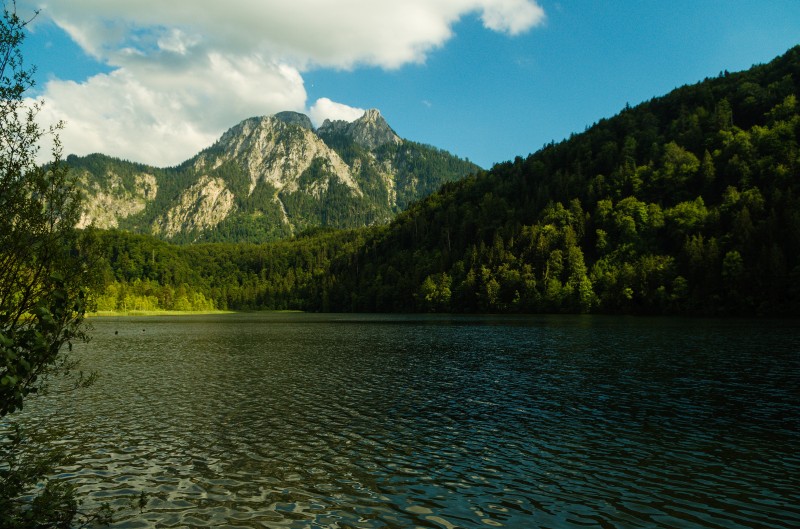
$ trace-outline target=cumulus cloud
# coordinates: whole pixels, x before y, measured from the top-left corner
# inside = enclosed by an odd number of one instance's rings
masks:
[[[327,119],[333,120],[342,120],[351,122],[359,118],[365,113],[365,109],[353,107],[332,101],[328,98],[319,98],[309,110],[309,116],[316,127],[320,125]]]
[[[286,110],[307,111],[314,121],[333,119],[354,119],[364,111],[321,98],[308,110],[302,73],[313,68],[350,69],[365,65],[391,69],[422,61],[451,37],[453,23],[470,13],[479,16],[487,29],[515,35],[541,23],[545,14],[535,0],[338,0],[332,3],[315,0],[229,0],[225,2],[189,0],[18,0],[21,9],[42,8],[37,24],[51,21],[63,29],[84,51],[115,69],[78,84],[55,79],[45,84],[43,96],[48,103],[43,118],[63,118],[68,124],[62,136],[66,150],[80,154],[96,151],[161,165],[178,163],[210,143],[227,127],[246,117]]]
[[[97,75],[80,84],[70,81],[52,80],[45,84],[44,97],[46,103],[40,115],[44,124],[63,120],[67,125],[60,135],[67,153],[85,154],[99,152],[157,165],[174,165],[194,155],[201,149],[213,143],[220,133],[244,117],[274,113],[280,110],[303,110],[307,97],[298,71],[286,66],[265,64],[249,58],[234,58],[211,54],[203,68],[167,72],[146,65],[119,69],[107,74]]]
[[[485,27],[496,31],[505,32],[511,35],[516,35],[543,21],[545,16],[543,9],[539,5],[523,0],[511,0],[503,2],[497,2],[484,8],[482,17]]]

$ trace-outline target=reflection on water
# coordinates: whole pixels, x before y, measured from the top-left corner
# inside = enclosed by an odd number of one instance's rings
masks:
[[[264,314],[203,317],[94,320],[94,340],[76,353],[102,376],[94,387],[74,394],[34,401],[21,418],[40,429],[67,430],[61,441],[77,454],[77,463],[64,471],[88,501],[123,506],[142,489],[150,495],[146,511],[124,510],[116,527],[454,528],[459,527],[800,527],[800,336],[791,322],[734,322],[573,317],[478,318]]]

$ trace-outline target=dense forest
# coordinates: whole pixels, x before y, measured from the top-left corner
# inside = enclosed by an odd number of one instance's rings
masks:
[[[800,86],[800,46],[769,63],[735,74],[726,73],[625,110],[563,141],[443,187],[402,213],[390,225],[350,231],[312,230],[282,242],[257,245],[210,244],[178,246],[118,231],[97,233],[104,251],[103,275],[97,299],[99,309],[164,308],[298,309],[321,311],[577,312],[656,314],[747,315],[799,315],[800,309],[800,110],[797,99]]]

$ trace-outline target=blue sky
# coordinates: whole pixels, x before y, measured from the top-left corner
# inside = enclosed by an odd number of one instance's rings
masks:
[[[400,136],[446,149],[486,167],[536,150],[549,141],[561,139],[619,111],[627,102],[632,105],[725,70],[736,71],[770,60],[800,42],[800,1],[583,1],[478,0],[391,2],[351,0],[342,12],[343,22],[287,11],[272,16],[278,4],[246,11],[253,1],[241,0],[244,19],[230,18],[206,28],[172,9],[158,12],[163,3],[154,2],[149,16],[133,6],[150,2],[117,2],[119,9],[97,0],[51,0],[33,26],[25,48],[27,61],[38,66],[37,95],[45,99],[48,110],[43,117],[67,121],[63,137],[66,153],[102,152],[156,165],[177,164],[214,141],[224,130],[246,117],[288,109],[308,112],[316,122],[328,117],[352,118],[365,108],[378,108]],[[268,20],[292,16],[293,28],[284,34]],[[210,3],[194,1],[185,10],[208,8],[210,16],[219,16]],[[417,4],[422,11],[403,15]],[[364,23],[376,26],[359,34]]]

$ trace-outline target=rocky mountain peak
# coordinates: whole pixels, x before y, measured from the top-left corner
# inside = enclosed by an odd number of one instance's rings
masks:
[[[366,110],[364,114],[359,118],[355,121],[366,123],[378,123],[382,121],[387,127],[388,125],[378,109],[373,108]]]
[[[285,111],[274,114],[274,118],[291,125],[296,125],[309,130],[314,130],[313,124],[308,116],[301,113],[290,111]]]
[[[284,111],[273,115],[252,117],[244,120],[227,130],[220,138],[216,144],[226,146],[232,143],[240,142],[242,138],[249,137],[254,137],[275,132],[289,130],[298,127],[307,131],[313,134],[314,128],[310,118],[304,114],[291,111]]]
[[[338,120],[334,121],[326,120],[317,131],[320,136],[331,134],[341,134],[351,138],[356,143],[369,149],[374,149],[388,143],[400,144],[402,140],[389,125],[377,109],[369,109],[360,117],[352,122]]]
[[[361,193],[353,179],[350,169],[336,152],[329,148],[315,132],[308,116],[294,112],[282,112],[274,115],[246,119],[228,130],[205,156],[201,156],[198,169],[213,170],[227,161],[233,161],[250,177],[249,194],[262,182],[267,183],[279,191],[287,190],[292,191],[298,188],[300,177],[319,159],[327,174],[356,193]]]
[[[262,116],[248,118],[240,122],[226,131],[222,135],[217,141],[215,145],[220,146],[226,146],[244,136],[252,135],[253,134],[260,129],[264,128],[268,122],[272,120],[272,116],[266,117]]]
[[[378,110],[370,109],[354,121],[327,121],[315,131],[309,116],[290,111],[246,119],[227,130],[214,144],[176,168],[158,169],[109,158],[73,158],[70,162],[89,198],[85,203],[98,205],[86,209],[80,224],[131,229],[185,242],[201,240],[240,240],[261,241],[289,236],[310,227],[325,226],[348,228],[386,222],[413,201],[434,192],[443,182],[455,180],[477,169],[472,164],[410,141],[405,144],[391,128]],[[402,143],[404,149],[376,149],[382,146]],[[360,145],[363,149],[351,149],[351,142]]]

